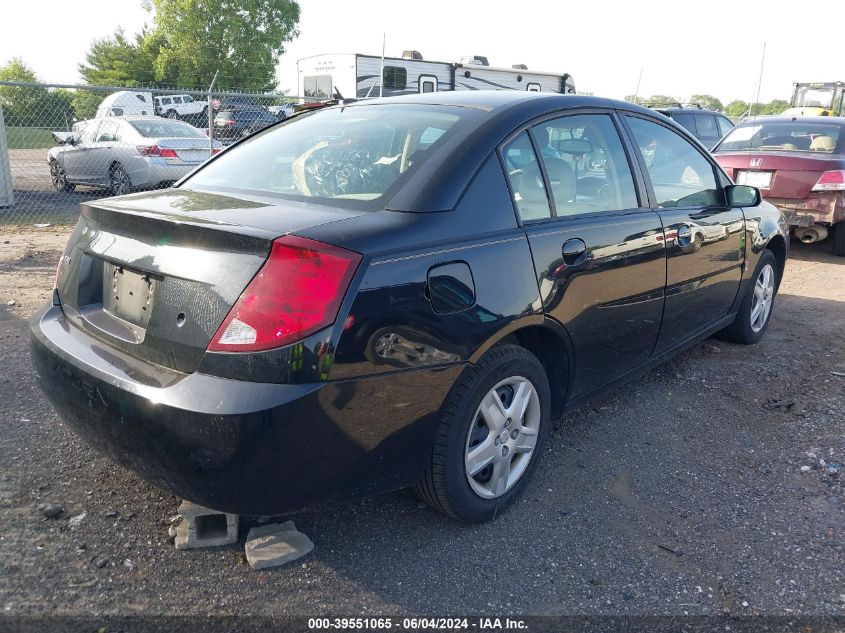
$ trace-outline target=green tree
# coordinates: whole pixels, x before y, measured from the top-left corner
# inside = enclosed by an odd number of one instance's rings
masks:
[[[74,118],[70,92],[65,90],[54,90],[43,87],[0,86],[0,102],[3,106],[5,122],[10,126],[31,127],[64,127]],[[11,81],[31,83],[38,83],[39,79],[35,72],[19,58],[14,58],[0,68],[0,81]]]
[[[701,94],[695,94],[690,97],[690,103],[697,104],[706,109],[721,112],[724,107],[721,101],[717,98],[711,95]]]
[[[766,104],[761,104],[759,108],[755,108],[755,112],[759,114],[774,115],[780,114],[790,107],[789,102],[781,99],[775,99]]]
[[[38,88],[11,86],[0,86],[0,103],[3,107],[5,120],[8,125],[28,127],[37,125],[42,100],[47,93],[46,88]],[[33,83],[38,81],[36,74],[22,59],[15,57],[0,68],[0,81],[9,81]]]
[[[86,63],[78,66],[79,72],[85,81],[91,84],[134,87],[152,85],[155,81],[155,57],[148,48],[144,46],[145,32],[134,36],[134,42],[127,39],[122,29],[118,29],[112,36],[94,41],[86,55]]]
[[[160,79],[178,68],[178,85],[188,87],[201,87],[209,85],[217,70],[219,87],[261,91],[276,89],[275,69],[286,43],[298,35],[299,4],[294,0],[148,0],[148,6],[154,10],[154,25],[157,34],[163,38],[155,63],[156,77]]]
[[[86,120],[94,117],[101,102],[108,93],[81,89],[82,90],[74,90],[71,100],[74,114],[76,119],[81,120]]]
[[[734,118],[743,116],[749,109],[749,105],[747,102],[740,100],[733,100],[725,106],[724,112],[730,117],[734,117]]]

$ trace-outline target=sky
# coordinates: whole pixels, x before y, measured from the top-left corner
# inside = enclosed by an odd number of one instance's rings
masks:
[[[427,0],[423,3],[395,0],[301,0],[300,36],[288,45],[278,67],[279,88],[296,92],[296,59],[322,53],[353,53],[381,54],[382,36],[386,36],[386,55],[398,57],[405,48],[419,50],[427,60],[456,61],[463,55],[485,55],[495,67],[523,63],[535,70],[571,73],[579,90],[618,99],[634,93],[642,70],[639,95],[667,94],[681,99],[696,93],[714,95],[726,103],[734,99],[751,100],[756,92],[764,44],[766,49],[759,100],[788,99],[793,81],[845,80],[841,39],[835,35],[808,40],[812,33],[824,34],[814,19],[806,20],[798,5],[764,0],[688,2],[612,0],[581,2]],[[77,69],[93,39],[111,34],[118,25],[133,34],[152,19],[137,0],[43,0],[39,2],[9,3],[0,22],[0,64],[17,55],[33,67],[44,81],[73,83],[79,80]],[[824,4],[824,22],[833,25],[845,21],[845,2],[836,0]]]

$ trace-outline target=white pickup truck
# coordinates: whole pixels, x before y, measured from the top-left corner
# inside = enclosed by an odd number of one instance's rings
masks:
[[[204,100],[200,101],[194,100],[192,96],[187,94],[179,95],[165,95],[157,96],[154,98],[156,111],[158,115],[173,119],[186,117],[207,116],[208,102]]]

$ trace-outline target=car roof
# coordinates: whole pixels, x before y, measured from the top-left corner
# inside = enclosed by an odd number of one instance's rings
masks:
[[[729,118],[724,113],[704,108],[690,107],[681,107],[674,106],[670,107],[656,107],[652,109],[663,114],[668,113],[673,114],[677,113],[692,114],[713,114]]]
[[[504,109],[528,102],[533,102],[537,105],[541,104],[550,110],[559,109],[592,107],[603,108],[614,108],[653,114],[653,110],[629,102],[588,95],[510,90],[480,90],[476,91],[443,91],[360,100],[332,107],[344,107],[386,104],[418,104],[467,107],[490,111]]]

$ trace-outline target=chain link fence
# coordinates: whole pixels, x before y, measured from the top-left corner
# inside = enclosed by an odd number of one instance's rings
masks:
[[[76,222],[80,202],[138,190],[166,187],[181,178],[228,144],[289,116],[299,98],[277,93],[228,92],[132,87],[56,84],[0,81],[0,224],[67,224]]]

